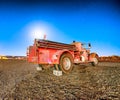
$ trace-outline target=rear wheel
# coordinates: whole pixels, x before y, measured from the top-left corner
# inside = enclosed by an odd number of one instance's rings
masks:
[[[60,60],[60,68],[63,72],[68,74],[68,73],[72,71],[73,67],[73,59],[71,55],[69,54],[63,54]]]

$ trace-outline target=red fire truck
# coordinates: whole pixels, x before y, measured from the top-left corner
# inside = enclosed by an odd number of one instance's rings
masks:
[[[98,64],[98,55],[95,53],[90,53],[91,44],[89,43],[85,44],[80,42],[75,42],[74,40],[71,44],[67,44],[53,41],[42,39],[35,39],[33,45],[28,47],[27,52],[27,58],[28,62],[34,63],[40,65],[36,68],[39,69],[46,69],[52,67],[54,67],[56,71],[60,71],[64,73],[68,73],[72,71],[73,67],[73,64],[90,63],[94,66]],[[87,47],[84,46],[88,45],[87,46]],[[55,71],[54,72],[55,74]]]

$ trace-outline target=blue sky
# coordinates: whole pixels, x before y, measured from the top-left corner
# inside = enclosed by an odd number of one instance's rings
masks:
[[[116,55],[120,55],[120,44],[119,40],[120,30],[120,10],[119,8],[114,1],[110,2],[77,2],[73,1],[69,2],[60,2],[56,3],[52,2],[53,3],[47,2],[48,3],[42,2],[35,2],[37,3],[31,2],[32,3],[24,2],[0,2],[0,55],[17,55],[21,56],[26,55],[26,49],[28,46],[33,44],[34,37],[35,38],[43,38],[44,33],[45,34],[47,35],[47,39],[55,41],[57,41],[65,43],[70,43],[74,40],[82,42],[91,43],[92,45],[91,51],[93,52],[97,52],[100,56]]]

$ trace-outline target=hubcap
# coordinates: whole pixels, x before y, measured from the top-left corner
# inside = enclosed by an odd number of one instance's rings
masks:
[[[63,66],[65,70],[69,70],[71,66],[71,62],[69,58],[64,58],[63,61]]]

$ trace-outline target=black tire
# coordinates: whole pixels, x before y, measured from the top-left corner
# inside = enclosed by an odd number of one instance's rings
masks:
[[[60,68],[63,72],[67,74],[71,72],[73,69],[73,59],[71,55],[67,53],[68,54],[63,54],[60,59]]]

